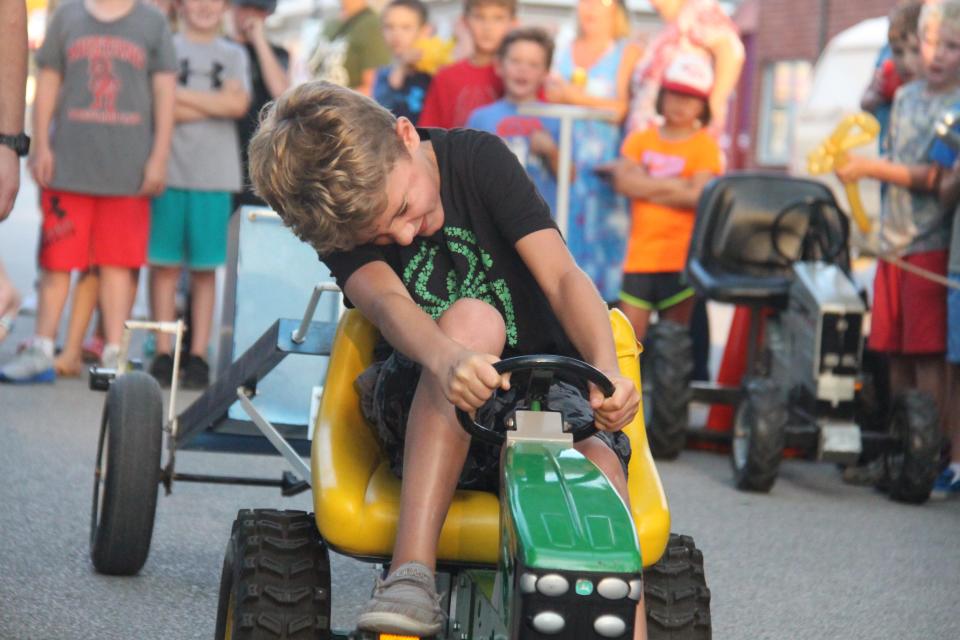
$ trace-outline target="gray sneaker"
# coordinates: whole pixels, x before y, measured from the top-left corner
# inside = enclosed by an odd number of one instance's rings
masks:
[[[52,358],[46,355],[40,348],[31,344],[22,350],[10,361],[0,369],[0,382],[16,384],[51,383],[55,381],[55,373]]]
[[[440,598],[436,591],[434,573],[420,563],[410,562],[400,566],[384,580],[378,580],[371,599],[360,614],[357,625],[358,630],[404,635],[433,636],[441,632],[445,615],[439,606]]]

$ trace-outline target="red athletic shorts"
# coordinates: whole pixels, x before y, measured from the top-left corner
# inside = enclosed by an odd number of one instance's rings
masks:
[[[114,266],[136,268],[145,264],[150,222],[150,198],[130,196],[102,196],[52,190],[44,190],[41,195],[41,205],[43,217],[39,257],[40,267],[55,271],[85,270],[91,266]]]
[[[936,354],[944,352],[946,347],[946,288],[942,285],[901,269],[894,265],[882,260],[878,262],[874,286],[874,301],[868,346],[875,351],[908,355]],[[907,263],[941,275],[946,275],[948,254],[946,250],[914,254],[903,258]]]

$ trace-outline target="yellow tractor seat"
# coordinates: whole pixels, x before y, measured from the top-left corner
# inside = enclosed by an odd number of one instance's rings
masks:
[[[349,310],[341,319],[334,341],[312,445],[312,483],[317,526],[324,540],[339,553],[366,558],[389,558],[392,554],[400,503],[400,481],[391,471],[388,459],[361,412],[353,381],[372,360],[374,346],[378,336],[376,328],[355,310]],[[648,447],[641,408],[632,424],[625,429],[631,441],[633,452],[629,467],[630,502],[637,529],[644,566],[651,566],[661,557],[668,541],[670,520],[667,502]],[[440,537],[437,559],[449,562],[496,564],[499,540],[499,509],[497,496],[487,492],[461,490],[456,492]],[[629,322],[618,310],[610,314],[621,371],[639,384],[639,347]]]

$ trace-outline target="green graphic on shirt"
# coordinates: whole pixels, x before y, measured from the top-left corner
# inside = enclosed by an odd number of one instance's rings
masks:
[[[504,278],[490,280],[487,272],[494,266],[491,256],[480,248],[472,231],[456,227],[445,227],[444,232],[446,246],[452,256],[461,256],[465,267],[465,274],[451,267],[441,283],[435,281],[434,276],[438,263],[439,246],[422,242],[418,251],[406,265],[402,274],[402,281],[421,308],[433,318],[437,319],[458,300],[464,298],[474,298],[486,302],[500,311],[505,321],[507,344],[512,347],[517,347],[518,335],[515,311],[511,293]],[[438,290],[442,285],[443,291]]]

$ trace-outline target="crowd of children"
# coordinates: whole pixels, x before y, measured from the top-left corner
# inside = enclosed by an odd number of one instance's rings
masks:
[[[892,393],[915,387],[937,400],[946,439],[952,442],[950,462],[936,482],[932,497],[960,494],[960,415],[958,402],[960,353],[948,345],[960,346],[960,314],[956,313],[957,290],[949,292],[955,315],[948,316],[948,289],[935,278],[960,269],[960,226],[952,222],[958,202],[960,171],[956,152],[937,139],[935,126],[945,112],[960,110],[960,1],[924,2],[908,0],[895,7],[889,20],[889,63],[882,59],[862,103],[879,117],[885,133],[881,160],[852,156],[836,172],[844,183],[866,178],[879,179],[884,185],[880,221],[881,253],[891,257],[878,261],[874,290],[869,348],[888,357]],[[948,372],[944,359],[945,352],[953,370]]]
[[[36,62],[39,68],[34,114],[34,149],[29,166],[41,191],[42,225],[39,256],[38,308],[34,335],[0,371],[0,381],[18,383],[41,382],[80,374],[83,339],[95,309],[101,313],[96,332],[103,346],[91,349],[103,365],[115,366],[124,322],[131,315],[140,269],[149,264],[153,317],[173,321],[181,267],[190,271],[191,341],[181,372],[185,386],[199,388],[209,384],[207,352],[215,301],[215,269],[225,262],[227,221],[237,202],[258,201],[246,187],[243,154],[256,126],[257,110],[288,87],[286,52],[266,41],[262,24],[276,4],[270,0],[182,0],[153,7],[137,0],[91,0],[63,4],[52,16]],[[173,374],[169,340],[160,333],[151,372],[167,385]],[[54,354],[57,331],[70,293],[72,272],[78,272],[65,340],[59,355]],[[232,18],[234,41],[222,36],[227,10]],[[176,35],[171,32],[170,16],[176,14]],[[6,320],[0,339],[10,330]]]

